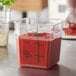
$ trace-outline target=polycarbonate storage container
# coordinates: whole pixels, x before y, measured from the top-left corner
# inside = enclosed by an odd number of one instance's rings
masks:
[[[18,25],[18,26],[20,30],[20,34],[17,37],[17,48],[18,58],[18,62],[20,66],[21,67],[26,66],[24,67],[29,67],[42,68],[46,69],[50,68],[56,64],[57,64],[58,60],[59,62],[60,54],[61,41],[62,25],[64,23],[59,20],[51,20],[50,23],[48,22],[43,23],[39,22],[35,22],[34,20],[30,19],[26,19],[28,18],[24,19],[14,22]]]
[[[0,47],[7,46],[8,42],[8,32],[9,28],[8,30],[8,25],[4,23],[1,21],[0,22]]]
[[[8,38],[9,28],[9,21],[10,9],[4,5],[1,5],[0,3],[0,47],[7,46],[8,42]]]

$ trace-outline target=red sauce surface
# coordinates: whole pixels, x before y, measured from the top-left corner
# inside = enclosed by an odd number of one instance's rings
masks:
[[[69,35],[76,36],[76,29],[66,28],[63,29],[65,33],[65,35]]]

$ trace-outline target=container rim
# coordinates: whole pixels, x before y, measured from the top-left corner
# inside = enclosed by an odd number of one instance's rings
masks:
[[[31,23],[28,21],[28,24],[36,24],[41,25],[39,24],[44,25],[48,25],[52,24],[50,25],[52,26],[61,24],[65,23],[65,20],[59,19],[50,19],[46,22],[41,22],[35,21],[35,18],[23,18],[15,20],[12,22],[17,23],[23,20],[30,20],[34,20],[34,23]],[[51,21],[60,21],[58,22],[51,24],[53,22]],[[37,19],[39,19],[38,17]]]

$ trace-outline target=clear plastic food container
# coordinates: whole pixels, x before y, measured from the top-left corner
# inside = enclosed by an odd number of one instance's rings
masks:
[[[10,9],[8,7],[1,5],[0,6],[0,47],[3,46],[7,46],[8,42],[8,38],[9,26],[9,21]]]
[[[9,28],[8,24],[6,24],[1,21],[0,22],[0,46],[7,46],[8,42],[8,31],[9,29],[8,26]]]
[[[59,60],[60,55],[61,39],[62,26],[63,22],[56,20],[51,20],[50,23],[48,22],[43,23],[39,22],[31,21],[31,19],[24,19],[14,22],[18,25],[19,29],[22,29],[23,27],[23,30],[20,30],[20,33],[17,38],[17,48],[18,58],[18,62],[21,67],[24,66],[28,67],[43,68],[47,69],[55,65]]]

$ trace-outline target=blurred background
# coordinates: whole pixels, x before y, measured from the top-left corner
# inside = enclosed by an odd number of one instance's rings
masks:
[[[42,21],[48,21],[48,19],[60,19],[65,20],[68,15],[69,11],[67,7],[67,2],[66,1],[68,0],[48,0],[48,7],[45,8],[40,11],[29,11],[31,10],[27,11],[15,10],[12,5],[12,10],[10,12],[10,29],[13,29],[15,26],[13,22],[15,20],[27,17],[29,18],[33,18],[38,19],[38,18]],[[2,15],[2,14],[1,13],[1,15]]]

